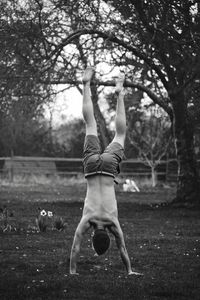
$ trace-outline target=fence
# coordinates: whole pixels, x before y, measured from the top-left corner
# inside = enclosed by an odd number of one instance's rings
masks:
[[[2,176],[13,180],[15,175],[42,175],[51,176],[55,175],[66,176],[76,176],[79,174],[83,173],[82,159],[76,158],[56,158],[34,157],[19,157],[16,156],[12,157],[0,158],[0,172]],[[142,162],[135,159],[126,160],[121,163],[120,169],[121,171],[120,176],[149,177],[151,176],[151,169]],[[156,169],[156,173],[158,180],[163,180],[172,181],[176,180],[177,174],[177,164],[176,160],[170,160],[168,161],[161,161]]]

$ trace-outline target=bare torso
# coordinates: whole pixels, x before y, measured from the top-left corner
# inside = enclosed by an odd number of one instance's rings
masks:
[[[97,176],[92,176],[87,178],[87,192],[83,212],[83,216],[87,218],[89,222],[96,224],[98,227],[102,227],[111,225],[118,217],[117,203],[116,200],[114,186],[114,182],[112,177],[100,175],[95,175]]]

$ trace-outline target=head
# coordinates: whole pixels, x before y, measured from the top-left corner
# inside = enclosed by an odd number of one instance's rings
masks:
[[[108,249],[110,245],[110,239],[108,234],[105,229],[96,229],[94,232],[94,234],[92,240],[93,246],[97,254],[100,255],[104,254]]]

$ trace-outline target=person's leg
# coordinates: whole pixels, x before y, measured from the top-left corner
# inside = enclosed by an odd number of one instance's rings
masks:
[[[114,138],[112,142],[117,142],[123,146],[124,148],[124,144],[126,133],[126,118],[124,102],[124,96],[123,85],[125,77],[122,73],[116,80],[116,89],[115,91],[117,95],[117,105],[116,109],[115,126],[115,130],[116,130]]]
[[[93,105],[91,97],[90,82],[92,77],[94,73],[94,69],[91,67],[87,67],[83,75],[82,81],[83,83],[83,101],[82,110],[83,116],[86,126],[86,135],[96,135],[97,137],[97,126],[96,121],[94,115]]]

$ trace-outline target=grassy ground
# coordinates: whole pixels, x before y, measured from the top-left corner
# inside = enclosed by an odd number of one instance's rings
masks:
[[[135,270],[144,273],[144,277],[127,276],[120,259],[113,238],[111,247],[107,254],[101,257],[96,257],[91,247],[90,235],[84,240],[78,266],[79,276],[70,276],[68,271],[69,267],[69,256],[74,232],[81,215],[85,190],[85,186],[81,184],[76,186],[46,186],[42,185],[28,186],[2,186],[0,193],[0,206],[6,205],[13,214],[9,222],[16,231],[0,232],[0,299],[18,300],[31,299],[37,300],[42,299],[88,299],[137,299],[164,299],[179,300],[200,299],[200,221],[198,208],[174,208],[157,204],[173,199],[173,189],[146,190],[140,193],[121,193],[119,187],[117,194],[120,220],[124,233],[128,251]],[[35,219],[39,207],[52,211],[57,215],[63,217],[66,223],[66,229],[61,232],[49,228],[46,233],[37,233],[35,226]]]

